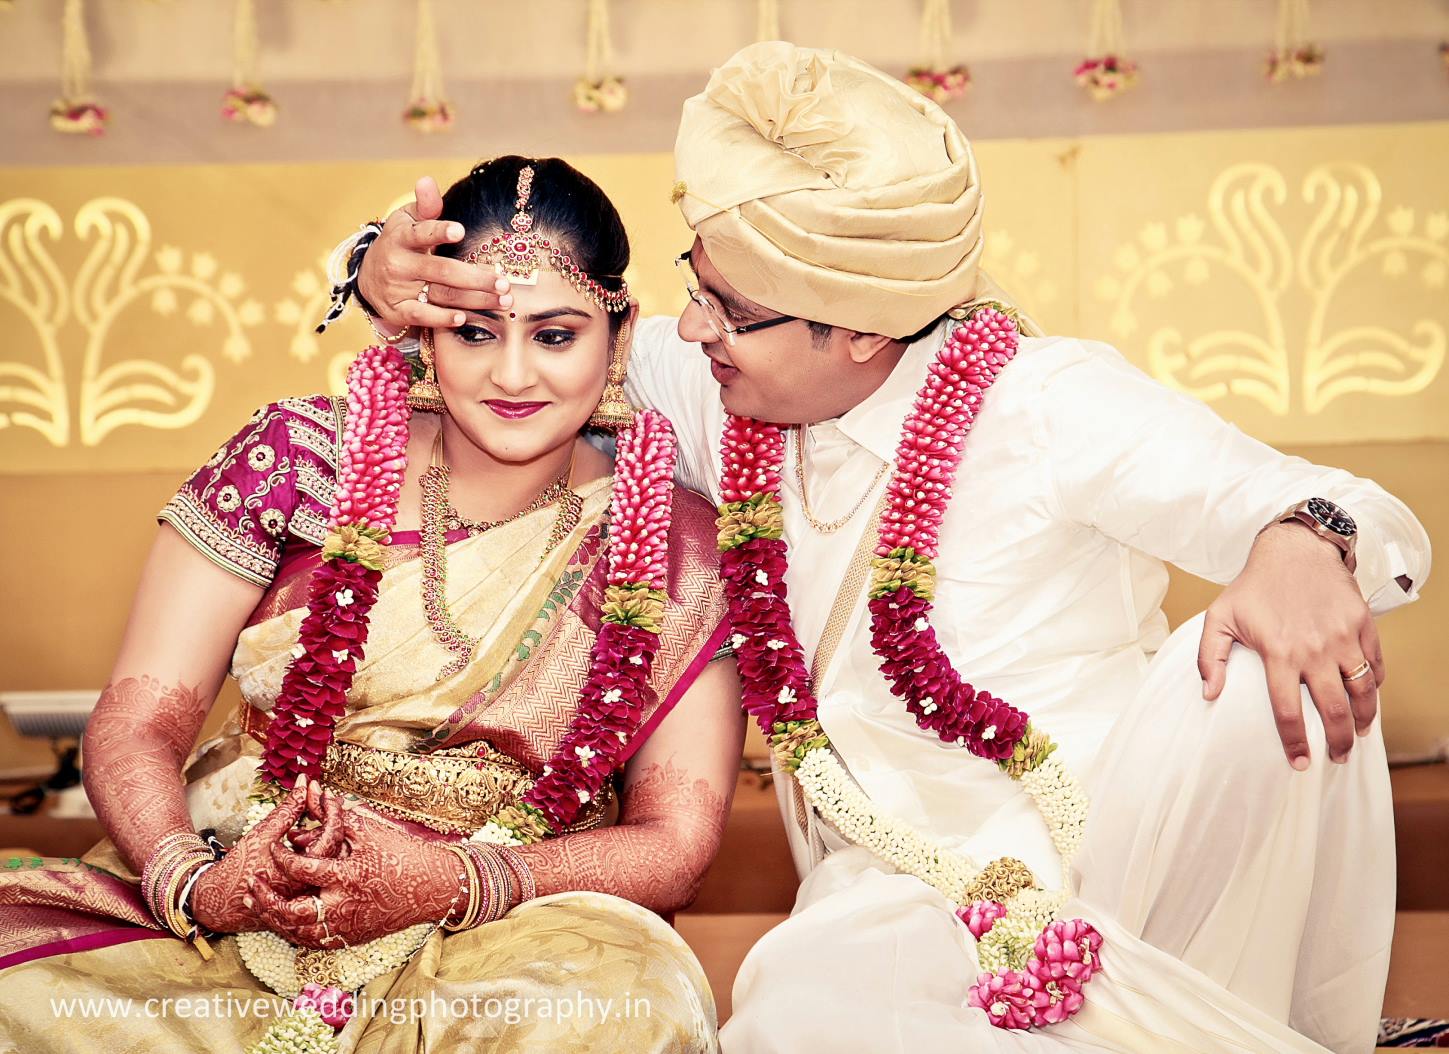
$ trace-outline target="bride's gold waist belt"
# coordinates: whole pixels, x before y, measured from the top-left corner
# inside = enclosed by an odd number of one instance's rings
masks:
[[[424,754],[375,748],[336,740],[328,747],[321,780],[327,787],[363,798],[384,812],[447,833],[470,834],[480,828],[502,808],[515,803],[533,787],[534,779],[524,764],[482,742]],[[560,833],[569,833],[599,827],[611,812],[613,788],[609,783],[575,822]],[[245,704],[242,708],[242,730],[264,743],[269,716]]]

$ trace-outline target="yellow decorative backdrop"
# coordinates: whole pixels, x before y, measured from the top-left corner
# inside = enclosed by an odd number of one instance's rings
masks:
[[[344,364],[371,332],[353,316],[319,338],[311,331],[325,304],[324,261],[334,243],[363,219],[386,212],[425,171],[446,184],[477,159],[459,157],[422,162],[0,168],[0,477],[0,533],[12,542],[0,628],[0,687],[97,689],[106,679],[157,510],[177,483],[258,406],[279,396],[338,389]],[[1449,122],[1422,124],[991,142],[977,145],[987,196],[989,269],[1052,331],[1108,340],[1166,382],[1194,392],[1253,434],[1287,449],[1379,480],[1413,507],[1441,547],[1449,544],[1449,382],[1443,365],[1449,309],[1444,287],[1449,247]],[[690,239],[668,198],[673,166],[666,154],[574,157],[615,198],[635,241],[630,279],[647,312],[672,312],[684,302],[670,260]],[[1431,582],[1424,601],[1382,627],[1393,672],[1384,708],[1391,750],[1421,750],[1449,733],[1436,665],[1449,594]],[[1175,621],[1211,600],[1212,588],[1177,574],[1168,606]],[[104,523],[104,559],[94,559],[97,522]]]
[[[1275,443],[1449,438],[1449,382],[1443,369],[1449,323],[1449,191],[1435,174],[1449,170],[1449,123],[983,143],[979,148],[988,205],[987,266],[1052,330],[1109,340],[1160,379],[1205,399],[1247,430]],[[283,393],[335,388],[347,358],[368,335],[356,319],[319,338],[311,330],[325,303],[324,260],[331,245],[363,218],[386,212],[421,171],[447,182],[471,161],[422,163],[0,169],[0,326],[8,336],[0,360],[0,465],[17,472],[184,467],[259,404]],[[672,166],[666,154],[577,157],[618,203],[635,240],[634,282],[647,312],[673,312],[682,302],[669,262],[689,238],[667,198]]]

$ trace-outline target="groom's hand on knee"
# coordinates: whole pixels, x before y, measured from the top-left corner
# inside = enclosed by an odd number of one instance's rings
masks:
[[[1223,690],[1231,647],[1238,642],[1262,656],[1274,718],[1286,756],[1296,770],[1308,769],[1311,757],[1299,684],[1306,686],[1321,719],[1331,761],[1345,762],[1357,737],[1368,733],[1378,710],[1378,687],[1384,682],[1385,670],[1378,636],[1370,611],[1336,549],[1296,524],[1282,524],[1262,532],[1243,571],[1207,610],[1197,659],[1205,700],[1216,700]]]

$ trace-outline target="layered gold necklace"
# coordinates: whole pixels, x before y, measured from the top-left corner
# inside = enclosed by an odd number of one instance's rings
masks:
[[[421,478],[421,593],[426,618],[436,640],[455,657],[437,676],[441,680],[461,670],[471,659],[481,639],[462,630],[451,612],[447,598],[447,568],[446,535],[449,529],[463,529],[473,536],[513,522],[557,502],[559,510],[547,543],[539,559],[543,560],[577,527],[582,515],[583,500],[568,485],[573,462],[517,513],[497,521],[471,521],[460,516],[449,503],[450,471],[443,451],[443,433],[441,427],[432,448],[429,466]]]

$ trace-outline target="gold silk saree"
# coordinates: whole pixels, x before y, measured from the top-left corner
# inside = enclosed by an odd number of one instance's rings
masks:
[[[554,513],[547,508],[475,537],[449,535],[449,602],[458,624],[481,640],[467,667],[439,681],[453,655],[435,641],[423,614],[416,533],[395,532],[349,701],[326,760],[323,782],[424,838],[462,838],[527,789],[573,720],[595,636],[606,568],[609,479],[583,487],[584,515],[564,543],[545,553]],[[717,1049],[714,1001],[697,959],[665,920],[636,904],[598,892],[568,892],[526,901],[497,922],[457,934],[435,931],[405,965],[375,979],[359,993],[358,1012],[338,1036],[342,1051],[396,1054],[454,1049],[500,1051],[531,1050],[712,1051]],[[136,878],[106,841],[80,859],[13,858],[0,865],[0,1052],[246,1050],[290,1004],[251,976],[231,939],[217,941],[211,962],[157,928],[141,903]],[[291,533],[270,570],[253,559],[267,542],[210,501],[227,471],[268,460],[251,449],[264,444],[274,466],[286,459],[296,477],[305,459],[278,455],[288,427],[294,454],[300,444],[294,421],[283,415],[244,430],[168,504],[163,517],[223,567],[241,555],[271,582],[236,645],[231,666],[245,703],[218,736],[198,746],[184,771],[192,820],[231,845],[241,834],[260,756],[262,735],[304,618],[309,576],[321,557],[314,543],[316,501],[285,506],[281,481],[262,496],[291,520]],[[676,494],[670,538],[670,594],[646,719],[631,746],[637,748],[719,650],[726,632],[715,564],[713,509],[695,494]],[[604,793],[569,831],[610,824],[617,810]],[[320,400],[310,400],[300,415],[303,435],[321,420],[341,431]]]

